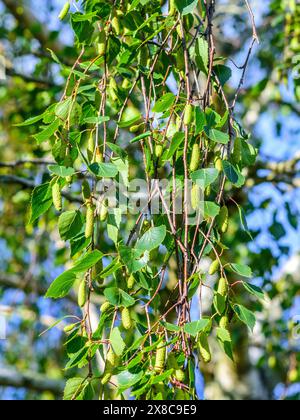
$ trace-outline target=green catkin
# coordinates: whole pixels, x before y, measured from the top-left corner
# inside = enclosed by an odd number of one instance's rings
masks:
[[[224,297],[227,296],[227,284],[226,279],[222,277],[223,278],[220,278],[218,285],[218,291],[217,289],[218,294]]]
[[[160,159],[163,153],[163,146],[160,144],[156,144],[155,147],[155,157],[158,159]]]
[[[66,2],[63,7],[58,17],[61,21],[65,19],[70,9],[70,3],[68,2]]]
[[[222,233],[226,233],[228,229],[229,223],[229,214],[227,206],[223,206],[220,211],[218,219],[218,224],[220,229]]]
[[[57,181],[52,187],[52,197],[54,206],[57,211],[62,211],[62,197],[59,183]]]
[[[99,164],[103,163],[103,153],[102,155],[101,151],[99,147],[96,149],[96,153],[95,162]]]
[[[177,51],[176,58],[176,65],[177,69],[181,72],[184,72],[185,70],[185,63],[184,52],[182,48],[181,48]]]
[[[205,334],[201,334],[199,338],[198,347],[200,355],[202,359],[205,363],[209,363],[211,360],[211,353],[208,341],[207,335]]]
[[[87,152],[90,163],[91,162],[93,161],[95,150],[95,142],[94,137],[92,132],[91,132],[88,139]]]
[[[130,291],[131,288],[132,290],[135,284],[135,277],[132,275],[130,275],[127,280],[127,286]]]
[[[193,121],[193,111],[194,109],[192,105],[190,104],[188,104],[185,109],[184,118],[184,125],[189,126]]]
[[[166,352],[166,347],[160,347],[159,349],[158,347],[156,354],[155,365],[154,370],[158,373],[162,372],[164,368],[165,364]]]
[[[130,132],[134,134],[138,132],[142,126],[144,124],[138,124],[131,126],[129,130]]]
[[[120,35],[121,31],[120,22],[117,14],[115,13],[114,13],[112,18],[111,25],[113,29],[117,36]]]
[[[85,236],[87,239],[91,237],[93,237],[92,236],[94,232],[94,207],[92,204],[88,204],[87,206],[86,219],[86,223]]]
[[[176,369],[175,371],[175,375],[174,375],[177,380],[178,381],[182,383],[185,381],[185,372],[181,369]]]
[[[199,167],[200,163],[200,147],[198,143],[195,143],[193,146],[191,158],[190,169],[191,173],[192,172],[196,171]]]
[[[101,222],[105,222],[107,220],[108,214],[108,208],[106,204],[107,203],[103,203],[101,204],[100,213],[100,220]]]
[[[113,102],[117,102],[119,101],[118,94],[117,95],[118,89],[117,84],[114,78],[112,77],[110,80],[108,91],[111,99]]]
[[[215,164],[215,168],[220,172],[224,171],[223,170],[223,165],[222,160],[219,156],[217,159],[216,157],[214,164]]]
[[[91,198],[91,191],[90,186],[87,180],[84,180],[82,184],[82,195],[84,202],[85,202]]]
[[[85,280],[82,280],[79,286],[78,293],[78,305],[82,308],[84,307],[87,301],[87,295],[88,297],[87,290],[87,285]]]
[[[211,265],[209,269],[209,275],[211,275],[211,276],[215,274],[219,269],[220,265],[219,260],[215,260]]]
[[[236,138],[234,145],[233,151],[232,154],[232,162],[236,164],[237,164],[241,161],[242,155],[242,143],[240,138]]]
[[[64,332],[67,334],[71,332],[76,328],[77,324],[71,324],[64,327]]]
[[[122,324],[125,330],[130,330],[132,327],[132,321],[130,311],[128,308],[123,308],[121,312]]]
[[[198,210],[200,202],[200,190],[197,184],[194,184],[191,190],[191,205],[193,210]]]
[[[107,301],[105,302],[104,302],[100,308],[101,313],[105,313],[109,311],[110,308],[112,308],[112,305]]]
[[[223,316],[220,321],[219,324],[220,328],[227,330],[228,330],[229,325],[229,321],[228,316]]]
[[[98,47],[97,45],[98,51],[98,55],[102,57],[103,56],[105,55],[106,49],[106,34],[104,30],[100,32],[98,42]]]
[[[104,373],[101,381],[102,385],[103,385],[107,384],[110,380],[111,379],[114,368],[118,365],[118,358],[112,349],[111,347],[107,354],[106,360],[105,371]]]
[[[169,3],[169,14],[170,16],[174,16],[176,12],[176,9],[175,0],[170,0]]]

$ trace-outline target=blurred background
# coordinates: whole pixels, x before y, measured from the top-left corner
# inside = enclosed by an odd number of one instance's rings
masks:
[[[204,399],[300,399],[300,393],[300,253],[299,218],[300,206],[300,5],[298,0],[251,0],[261,44],[255,47],[237,109],[240,122],[251,134],[251,142],[259,150],[259,157],[255,165],[247,175],[246,187],[233,198],[244,208],[252,240],[240,225],[240,215],[235,205],[231,206],[232,219],[227,244],[234,259],[244,261],[251,266],[255,274],[255,282],[267,292],[269,298],[262,304],[245,296],[247,303],[256,312],[258,323],[253,335],[240,327],[232,333],[237,350],[234,364],[215,347],[213,363],[203,369],[199,388]],[[40,113],[60,96],[66,74],[52,60],[49,49],[59,56],[66,66],[71,65],[76,57],[72,32],[67,23],[58,22],[57,16],[64,0],[33,1],[27,0],[0,0],[0,399],[60,399],[64,385],[64,380],[75,372],[63,372],[65,357],[63,323],[42,336],[41,333],[63,316],[76,313],[77,306],[71,298],[58,302],[44,299],[43,295],[51,281],[61,273],[68,255],[56,229],[57,218],[51,211],[34,226],[28,225],[27,208],[32,188],[47,176],[47,163],[50,157],[46,146],[39,147],[31,136],[35,130],[33,126],[18,128],[13,125]],[[241,73],[237,67],[243,65],[251,40],[252,31],[245,1],[218,0],[216,6],[215,35],[219,56],[231,57],[227,64],[233,71],[227,90],[234,93]]]

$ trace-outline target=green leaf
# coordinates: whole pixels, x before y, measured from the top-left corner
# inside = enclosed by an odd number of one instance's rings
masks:
[[[81,213],[78,211],[68,211],[64,213],[59,217],[59,219],[58,226],[60,235],[62,239],[66,241],[73,238],[80,233],[81,230],[83,226],[82,218],[81,217]]]
[[[217,328],[216,333],[217,331],[217,338],[220,345],[223,350],[228,357],[233,361],[234,359],[233,353],[232,342],[231,336],[228,330],[220,328]]]
[[[226,297],[223,296],[218,293],[215,293],[214,298],[214,306],[217,312],[220,316],[225,312],[226,306]]]
[[[114,178],[116,177],[118,173],[118,169],[114,164],[110,163],[94,163],[88,168],[97,176],[103,178]]]
[[[33,136],[38,143],[39,144],[49,140],[58,129],[61,123],[59,119],[55,119],[52,123],[45,128],[39,133]]]
[[[207,201],[200,203],[200,209],[203,208],[204,208],[204,217],[207,218],[214,218],[219,215],[220,210],[220,206],[213,202]]]
[[[182,329],[177,325],[166,322],[162,322],[162,324],[166,330],[173,332],[178,332]]]
[[[76,280],[76,275],[74,272],[70,271],[66,271],[58,277],[54,281],[49,288],[45,296],[47,298],[51,298],[56,299],[65,297],[69,292],[73,286]]]
[[[73,268],[65,272],[55,279],[49,288],[46,294],[46,298],[52,298],[56,299],[61,298],[67,295],[71,289],[76,280],[76,275],[87,271],[94,266],[99,261],[103,258],[103,254],[97,250],[88,253],[75,264]]]
[[[223,161],[222,163],[224,172],[229,181],[235,184],[238,182],[239,178],[239,176],[236,170],[233,165],[229,162],[227,161]]]
[[[144,253],[139,250],[140,249],[135,249],[130,247],[124,246],[120,246],[119,250],[121,258],[124,264],[128,270],[130,274],[133,274],[139,271],[146,266],[149,261],[149,252],[145,251],[143,256],[142,257],[140,256]]]
[[[50,183],[45,183],[35,188],[32,193],[30,205],[30,216],[29,223],[33,223],[36,220],[43,214],[48,211],[52,204],[52,189]]]
[[[169,369],[171,370],[168,370],[159,375],[156,375],[156,376],[152,378],[151,383],[153,385],[166,381],[166,379],[170,378],[172,374],[174,371],[174,369]]]
[[[172,107],[174,103],[176,98],[174,94],[172,93],[167,93],[159,99],[158,100],[152,110],[155,113],[163,113],[168,110]]]
[[[17,124],[16,124],[13,126],[19,127],[23,127],[32,125],[38,122],[43,119],[45,114],[44,113],[38,116],[32,117],[28,119],[21,123]]]
[[[214,71],[220,82],[223,87],[228,81],[229,81],[232,76],[232,71],[228,66],[222,65],[217,65],[215,66],[214,67]]]
[[[239,319],[245,324],[246,324],[248,328],[252,331],[253,331],[256,323],[256,318],[253,312],[249,311],[248,309],[241,305],[236,304],[236,305],[233,306],[234,311]]]
[[[83,121],[83,123],[88,124],[99,125],[105,123],[103,122],[108,122],[110,119],[110,117],[106,116],[101,116],[97,117],[86,117]]]
[[[265,300],[265,294],[263,290],[259,287],[245,282],[243,282],[243,285],[246,290],[251,294],[262,300]]]
[[[68,98],[62,102],[58,103],[55,108],[55,115],[62,120],[66,120],[69,114],[71,106],[73,101],[72,97],[70,97]]]
[[[125,348],[126,348],[126,345],[121,335],[120,331],[118,327],[115,327],[112,331],[110,335],[110,342],[114,351],[115,354],[120,357],[123,353]]]
[[[94,251],[88,253],[78,261],[70,271],[74,272],[75,273],[80,273],[88,271],[88,270],[96,265],[103,257],[103,253],[98,250],[94,250]]]
[[[120,307],[122,306],[127,307],[133,306],[135,304],[135,300],[132,297],[122,290],[116,287],[113,287],[105,289],[104,294],[106,298],[113,306]]]
[[[198,0],[175,0],[175,4],[178,10],[182,15],[186,15],[193,12],[196,7],[198,3]]]
[[[140,135],[132,139],[130,142],[132,144],[144,139],[152,135],[152,132],[151,131],[147,131],[147,132]]]
[[[183,132],[179,132],[175,134],[171,142],[170,148],[168,153],[167,158],[168,160],[172,158],[176,152],[183,142],[185,137],[185,135]]]
[[[204,169],[201,169],[197,171],[192,173],[191,177],[193,181],[195,183],[199,180],[203,182],[203,188],[205,189],[216,181],[219,175],[219,173],[217,169],[213,168],[208,168]]]
[[[141,371],[137,373],[132,373],[127,370],[127,371],[122,372],[116,376],[117,382],[119,385],[119,392],[122,392],[129,388],[133,387],[135,385],[142,379],[144,375],[144,371]]]
[[[85,386],[85,380],[82,378],[70,378],[66,383],[63,399],[66,400],[71,400],[75,398],[81,394]]]
[[[211,140],[217,143],[226,144],[228,144],[229,140],[230,139],[228,134],[213,128],[207,131],[207,135],[209,138]]]
[[[203,36],[199,36],[196,43],[195,50],[195,59],[196,63],[199,68],[204,74],[208,74],[209,58],[209,47],[208,43]],[[203,128],[203,126],[201,130],[202,132]]]
[[[203,319],[189,323],[184,326],[184,332],[195,337],[201,332],[205,330],[209,323],[209,320],[207,319]]]
[[[230,266],[233,271],[239,275],[243,277],[250,278],[254,277],[252,271],[250,267],[246,265],[236,264],[231,264]]]
[[[166,226],[163,225],[159,227],[150,228],[137,242],[135,247],[141,254],[146,251],[150,252],[160,246],[163,242],[166,236]]]
[[[75,171],[74,168],[70,167],[66,167],[57,165],[49,165],[48,168],[51,172],[60,177],[65,178],[74,175]]]
[[[237,205],[238,209],[240,218],[241,225],[243,229],[249,236],[252,241],[253,239],[253,238],[250,231],[249,230],[247,221],[246,216],[244,209],[241,206]]]

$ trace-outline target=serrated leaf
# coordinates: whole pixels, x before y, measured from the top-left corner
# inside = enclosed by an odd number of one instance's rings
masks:
[[[134,305],[136,301],[132,297],[122,290],[116,287],[113,287],[105,289],[104,294],[107,300],[114,306],[119,307],[123,306],[124,307],[129,307]]]
[[[207,134],[208,138],[213,141],[217,143],[224,144],[228,144],[229,140],[230,139],[228,134],[213,128],[209,130],[208,129]]]
[[[168,154],[167,153],[167,158],[168,160],[172,158],[176,152],[183,142],[185,137],[185,134],[182,132],[178,132],[173,136]]]
[[[58,129],[61,123],[59,119],[56,119],[49,125],[45,128],[39,133],[33,136],[39,145],[40,144],[49,140]]]
[[[99,261],[103,258],[103,254],[100,251],[96,250],[95,251],[88,253],[76,263],[72,269],[66,271],[56,278],[49,288],[45,296],[47,298],[52,298],[56,299],[65,297],[69,292],[73,286],[76,280],[76,275],[87,271],[94,266]]]
[[[243,282],[243,285],[246,290],[251,294],[262,300],[265,300],[265,294],[263,290],[259,287],[245,282]]]
[[[57,165],[49,165],[48,168],[51,172],[60,177],[65,178],[74,175],[75,171],[74,168],[70,167],[61,166]]]
[[[200,319],[202,320],[194,321],[185,325],[184,328],[185,333],[186,333],[195,337],[201,332],[205,330],[209,323],[209,320],[207,319]]]
[[[239,176],[236,170],[232,164],[231,163],[227,161],[223,161],[222,163],[224,172],[227,178],[231,183],[236,184],[239,180]]]
[[[126,347],[126,345],[121,335],[120,331],[118,327],[115,327],[112,331],[110,335],[110,342],[111,344],[115,354],[120,357],[123,353]]]
[[[239,319],[245,324],[246,324],[248,328],[252,331],[253,331],[256,324],[256,318],[253,312],[249,311],[248,309],[241,305],[236,304],[236,305],[233,306],[234,311]]]
[[[114,178],[116,177],[118,173],[118,169],[114,164],[110,163],[94,163],[88,167],[96,176],[103,178]]]
[[[29,223],[32,223],[40,217],[44,213],[49,210],[52,204],[52,189],[50,183],[46,183],[34,188],[32,193],[30,205],[30,218]]]
[[[76,280],[76,275],[74,272],[70,271],[66,271],[54,280],[54,281],[49,288],[45,296],[46,298],[50,298],[57,299],[65,297],[69,292],[73,286]]]
[[[194,183],[195,182],[199,181],[203,182],[203,188],[205,189],[216,181],[219,175],[219,173],[217,169],[213,168],[207,168],[205,169],[201,169],[191,174],[191,177]]]
[[[214,306],[217,312],[220,316],[225,312],[226,306],[226,297],[223,296],[218,293],[215,293],[214,298]]]
[[[228,357],[233,361],[234,359],[233,353],[232,342],[231,336],[228,330],[221,328],[217,328],[216,333],[217,331],[217,338],[220,345],[223,350]]]
[[[160,246],[163,242],[166,236],[166,227],[163,225],[159,227],[150,228],[137,242],[135,248],[136,250],[140,251],[141,254],[146,251],[150,252]]]
[[[83,226],[82,218],[81,217],[81,213],[78,211],[68,211],[64,213],[59,217],[59,219],[58,226],[60,235],[62,239],[66,241],[73,238],[80,233],[81,230]]]
[[[176,98],[174,94],[172,93],[167,93],[159,99],[158,100],[154,106],[152,112],[157,113],[163,113],[170,109],[173,105],[175,101]]]
[[[254,277],[253,276],[252,271],[250,267],[246,265],[236,264],[231,264],[230,266],[233,271],[239,275],[243,277],[250,278]]]
[[[186,15],[193,12],[195,9],[198,3],[198,0],[175,0],[175,4],[177,8],[182,15]]]

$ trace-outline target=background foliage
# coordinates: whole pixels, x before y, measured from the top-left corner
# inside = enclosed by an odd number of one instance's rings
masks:
[[[238,324],[233,324],[232,335],[237,353],[234,364],[222,354],[212,338],[211,346],[214,354],[212,364],[200,366],[202,376],[197,375],[197,390],[199,397],[236,399],[245,398],[298,398],[298,343],[294,336],[298,310],[299,270],[298,253],[299,249],[298,204],[299,173],[298,119],[299,81],[297,68],[299,49],[299,8],[294,1],[281,0],[252,5],[256,16],[260,45],[255,47],[244,82],[237,108],[237,117],[246,131],[252,133],[251,144],[259,149],[259,159],[247,174],[245,187],[233,199],[245,209],[253,241],[241,227],[240,216],[235,204],[229,206],[231,221],[226,240],[230,253],[230,261],[245,263],[253,268],[256,283],[266,291],[273,302],[259,302],[237,289],[243,303],[257,314],[258,322],[253,335]],[[37,133],[36,126],[20,127],[15,126],[29,117],[43,113],[46,108],[60,99],[70,69],[79,54],[73,46],[72,33],[66,23],[58,23],[57,17],[62,2],[45,2],[38,11],[32,3],[7,0],[1,3],[1,47],[5,56],[8,79],[1,82],[0,94],[1,108],[1,159],[0,168],[1,210],[1,256],[0,261],[1,311],[8,321],[8,339],[1,342],[0,375],[2,398],[61,398],[65,378],[77,376],[76,370],[61,371],[67,361],[65,353],[63,323],[43,336],[39,334],[61,317],[75,314],[82,316],[73,295],[60,302],[44,299],[43,296],[51,282],[64,270],[69,261],[69,251],[61,241],[57,227],[57,214],[52,210],[32,226],[27,224],[28,203],[32,188],[50,179],[47,165],[52,158],[46,144],[38,144],[32,136]],[[215,34],[218,56],[231,57],[239,65],[244,62],[252,32],[247,9],[243,1],[235,3],[222,1],[217,6],[214,24],[217,29]],[[226,87],[226,94],[234,96],[240,73],[232,61],[227,61],[233,73]],[[64,64],[63,69],[56,63],[47,48],[51,49]],[[95,302],[95,322],[98,322],[101,299]],[[140,162],[138,156],[130,163],[139,167]],[[168,275],[170,285],[174,280],[171,269]]]

